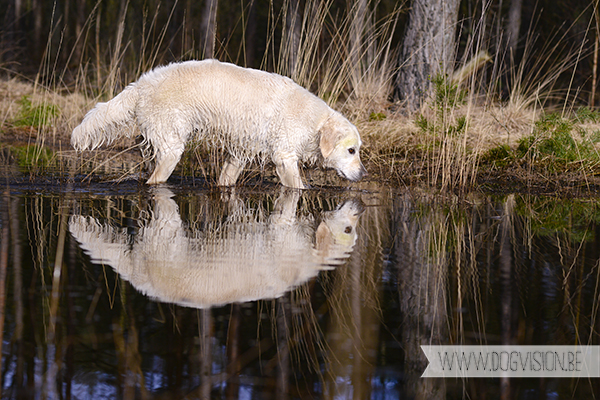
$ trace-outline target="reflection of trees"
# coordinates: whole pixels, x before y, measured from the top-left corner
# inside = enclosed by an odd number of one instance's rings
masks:
[[[420,198],[416,201],[408,196],[398,198],[396,203],[394,255],[398,266],[400,304],[403,312],[402,343],[406,346],[405,363],[409,379],[406,386],[409,394],[421,398],[444,397],[446,393],[489,393],[491,387],[480,380],[457,382],[418,379],[426,364],[418,346],[425,344],[562,344],[593,343],[597,340],[588,322],[594,321],[597,311],[590,300],[597,298],[599,292],[595,283],[598,276],[597,255],[590,257],[587,248],[593,248],[592,235],[577,235],[585,221],[575,217],[578,211],[572,207],[571,219],[562,217],[559,227],[555,222],[550,232],[539,228],[539,220],[547,218],[548,214],[536,214],[532,203],[516,196],[508,196],[497,204],[485,198],[470,200],[470,207]],[[499,380],[494,389],[501,398],[514,398],[519,391],[530,390],[546,393],[547,388],[558,384],[549,380],[530,386],[517,385],[508,380]],[[549,209],[546,203],[541,209]]]
[[[512,230],[514,228],[513,221],[514,196],[510,195],[505,202],[502,213],[500,217],[499,238],[500,243],[499,260],[499,279],[501,287],[501,345],[507,345],[516,344],[514,335],[515,331],[514,326],[514,305],[513,301],[514,297],[513,292],[513,265],[514,265],[512,253],[513,251],[511,243],[514,238]],[[508,378],[503,377],[501,380],[501,399],[505,400],[512,399],[510,381]]]
[[[1,226],[0,243],[0,327],[4,328],[6,296],[6,279],[8,264],[9,238],[9,224],[8,226],[9,216],[8,207],[10,199],[8,195],[8,191],[5,191],[2,196],[2,201],[0,205],[0,221],[2,222]],[[0,354],[2,354],[2,350],[4,329],[0,329]],[[3,381],[1,374],[0,377],[0,388],[2,387]],[[3,364],[1,358],[0,360],[0,371]]]
[[[541,218],[549,218],[550,203],[541,204],[516,196],[502,199],[470,198],[468,202],[405,195],[361,194],[368,206],[361,217],[354,250],[346,261],[278,298],[199,310],[149,301],[109,267],[89,262],[68,232],[60,245],[61,218],[73,209],[128,237],[128,249],[157,214],[151,191],[125,195],[101,193],[71,194],[71,199],[54,195],[4,195],[0,207],[0,309],[5,314],[2,365],[3,398],[32,397],[36,392],[59,398],[93,397],[148,398],[160,392],[169,397],[212,398],[237,398],[244,392],[294,398],[342,397],[375,398],[391,386],[399,397],[457,397],[466,393],[475,399],[488,395],[514,397],[526,391],[543,395],[549,390],[586,398],[592,385],[553,380],[513,382],[502,390],[499,380],[436,381],[419,379],[425,361],[418,346],[428,343],[550,344],[597,343],[598,224],[585,225],[575,204],[568,215],[563,201],[552,230],[541,230]],[[176,193],[173,198],[181,221],[176,231],[188,239],[205,240],[203,233],[221,227],[221,233],[241,221],[280,223],[290,217],[302,220],[311,235],[310,247],[315,245],[318,228],[348,195],[341,192],[328,196],[313,190],[301,194],[292,214],[276,214],[278,195],[252,193],[228,197],[221,193]],[[62,246],[62,263],[55,263]]]
[[[395,208],[394,224],[398,227],[395,233],[394,255],[398,263],[399,273],[398,286],[403,317],[402,328],[402,341],[405,346],[405,366],[410,378],[406,386],[411,396],[421,399],[445,398],[444,381],[433,379],[420,379],[419,376],[425,369],[427,362],[421,350],[420,345],[446,344],[448,339],[447,288],[447,277],[449,266],[448,244],[449,230],[448,222],[440,209],[432,208],[417,219],[414,215],[414,205],[410,197],[406,196],[398,198]]]
[[[19,215],[20,202],[18,198],[7,198],[5,199],[9,206],[9,215],[14,216],[10,220],[10,239],[13,252],[12,266],[14,283],[13,285],[14,289],[13,298],[14,303],[15,327],[13,339],[16,349],[17,356],[16,371],[16,385],[22,388],[25,374],[24,367],[24,345],[23,341],[24,325],[24,315],[22,273],[22,255],[19,219],[14,217]],[[0,282],[4,282],[6,275],[4,275],[4,279],[0,280]],[[6,237],[8,242],[8,234]]]

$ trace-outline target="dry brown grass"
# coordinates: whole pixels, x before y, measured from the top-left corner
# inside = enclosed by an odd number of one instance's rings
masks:
[[[505,105],[485,106],[473,106],[465,105],[454,110],[457,116],[466,116],[469,120],[469,124],[466,131],[468,145],[473,149],[481,151],[485,151],[500,145],[508,145],[512,147],[516,146],[519,140],[525,136],[531,134],[532,128],[534,123],[538,117],[539,111],[516,107],[510,104]]]
[[[450,175],[475,174],[479,156],[491,148],[501,145],[508,145],[515,149],[520,139],[531,134],[541,111],[516,106],[511,103],[491,106],[473,105],[472,101],[449,110],[445,118],[447,124],[452,125],[461,117],[465,117],[468,122],[463,134],[457,137],[443,139],[444,132],[425,132],[416,122],[418,115],[407,116],[402,110],[379,95],[371,96],[351,96],[337,107],[352,119],[358,127],[364,140],[363,154],[364,162],[372,173],[372,179],[397,183],[419,181],[435,185],[456,186],[455,182],[436,179],[433,174]],[[0,81],[0,112],[2,127],[0,134],[0,143],[19,141],[33,144],[50,146],[66,158],[78,157],[70,147],[70,132],[80,121],[87,110],[95,103],[96,99],[88,99],[80,93],[63,94],[14,79]],[[138,153],[126,151],[136,144],[131,140],[120,142],[108,150],[85,155],[80,161],[110,164],[112,173],[119,168],[119,157],[127,158],[124,174],[140,169],[141,157],[134,155]],[[59,111],[46,126],[16,128],[13,123],[19,118],[22,109],[21,102],[24,97],[28,98],[32,105],[56,105]],[[437,111],[433,106],[424,106],[419,115],[429,120],[435,120]],[[588,133],[600,129],[598,123],[587,121],[579,126]],[[199,162],[200,156],[192,156],[192,161]],[[470,164],[473,169],[465,172],[466,164]],[[446,141],[444,146],[440,146],[440,138]],[[126,157],[120,153],[123,149],[128,153]],[[441,162],[443,151],[447,161]],[[105,166],[96,171],[106,171]]]
[[[2,129],[0,131],[0,141],[5,141],[10,135],[13,139],[47,145],[57,148],[69,149],[70,132],[80,121],[90,103],[81,93],[62,94],[58,92],[15,79],[0,80],[0,121]],[[43,126],[23,126],[17,131],[27,135],[19,137],[14,137],[15,129],[18,125],[18,121],[23,115],[23,102],[25,98],[30,102],[32,108],[47,106],[52,106],[57,110],[56,115],[49,115],[47,123]]]
[[[420,115],[431,122],[438,118],[436,109],[426,105],[417,115],[406,115],[402,109],[397,109],[394,104],[372,103],[366,105],[362,103],[357,108],[351,100],[345,105],[354,112],[354,121],[357,125],[364,141],[364,159],[371,169],[376,171],[379,178],[405,181],[424,180],[430,183],[436,183],[429,170],[439,163],[441,151],[452,157],[442,166],[437,167],[447,170],[437,172],[443,174],[476,174],[475,170],[465,171],[465,163],[471,162],[476,170],[479,157],[491,148],[504,145],[516,148],[520,139],[531,134],[540,111],[518,108],[509,104],[489,106],[467,104],[451,109],[446,116],[446,124],[453,127],[461,117],[466,118],[467,124],[463,133],[456,136],[446,136],[445,132],[437,131],[424,131],[416,122]]]

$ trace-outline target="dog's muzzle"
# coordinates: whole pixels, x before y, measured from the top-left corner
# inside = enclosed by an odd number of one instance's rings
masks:
[[[364,177],[368,175],[368,173],[364,166],[363,166],[361,162],[359,169],[351,171],[343,171],[338,169],[336,170],[340,176],[351,181],[355,182],[360,180]]]

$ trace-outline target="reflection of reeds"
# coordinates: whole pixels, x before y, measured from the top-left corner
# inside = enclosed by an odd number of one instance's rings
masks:
[[[591,239],[594,225],[599,219],[596,205],[585,202],[582,209],[578,203],[563,205],[563,200],[539,200],[534,198],[509,196],[499,201],[483,198],[471,198],[471,205],[444,201],[440,204],[424,199],[397,199],[395,225],[401,227],[396,235],[395,254],[399,267],[400,284],[399,293],[404,319],[402,338],[407,350],[407,368],[422,373],[422,365],[413,363],[421,356],[418,344],[504,344],[567,345],[596,343],[597,335],[593,333],[597,325],[598,263],[596,252],[592,251],[597,238]],[[500,385],[501,395],[506,398],[514,397],[516,387],[507,381]],[[416,380],[417,394],[431,394],[431,388]]]
[[[449,258],[448,249],[451,230],[455,226],[439,208],[425,202],[417,205],[411,196],[406,195],[397,198],[394,203],[394,224],[398,227],[394,243],[394,257],[398,265],[398,291],[403,323],[401,332],[405,348],[405,369],[411,378],[411,394],[426,399],[439,389],[439,382],[428,380],[418,380],[413,374],[423,370],[426,364],[419,345],[445,343],[448,338],[448,329],[451,325],[448,313],[448,282]],[[415,207],[422,212],[415,215]]]
[[[139,391],[143,400],[149,398],[144,376],[141,365],[142,359],[140,352],[139,337],[135,313],[127,296],[125,293],[126,287],[122,285],[121,299],[122,305],[120,314],[115,315],[112,325],[112,329],[115,352],[118,360],[117,365],[119,385],[122,391],[122,397],[125,399],[132,399],[136,398],[136,392]]]
[[[2,201],[0,207],[1,232],[0,237],[0,354],[3,354],[2,349],[4,334],[5,307],[6,301],[6,286],[7,274],[10,233],[9,228],[9,213],[8,209],[10,202],[10,197],[7,189],[6,188],[2,196]],[[0,388],[2,388],[4,383],[0,375]],[[3,365],[2,361],[3,357],[0,357],[0,370]]]
[[[330,274],[322,278],[327,295],[327,306],[328,322],[323,331],[325,341],[322,345],[326,352],[324,382],[324,398],[334,398],[340,395],[352,393],[356,398],[367,398],[372,386],[363,378],[372,374],[377,363],[376,357],[380,329],[387,329],[381,326],[382,313],[381,290],[383,271],[383,256],[384,248],[388,247],[390,235],[387,224],[389,216],[389,195],[386,191],[363,199],[367,204],[365,211],[361,216],[356,244],[348,261]]]
[[[327,391],[327,396],[343,393],[345,382],[351,382],[356,393],[367,393],[372,378],[382,373],[372,365],[387,365],[396,373],[401,358],[408,395],[429,397],[437,393],[490,393],[490,382],[478,380],[455,382],[417,379],[424,369],[420,344],[597,344],[599,280],[596,227],[600,220],[599,208],[596,201],[509,196],[498,200],[476,194],[467,198],[398,192],[361,195],[367,207],[359,222],[359,237],[350,260],[278,299],[223,307],[204,312],[150,302],[113,274],[108,266],[91,265],[81,254],[71,256],[71,237],[62,235],[64,214],[69,214],[68,196],[41,195],[12,197],[4,193],[0,207],[0,303],[14,297],[14,306],[3,306],[9,324],[23,323],[22,351],[32,347],[36,350],[19,352],[17,330],[4,330],[4,369],[22,366],[22,377],[15,377],[12,386],[26,385],[29,367],[44,376],[35,389],[53,396],[66,391],[69,367],[85,377],[89,370],[111,376],[110,384],[122,394],[153,392],[149,377],[171,383],[167,390],[181,388],[198,397],[217,390],[237,394],[243,377],[257,377],[253,384],[257,391],[294,391],[294,386]],[[264,220],[273,212],[276,194],[204,192],[175,194],[186,229],[210,230],[225,226],[228,217],[239,221]],[[152,211],[145,191],[128,195],[72,194],[73,208],[128,230],[130,236],[140,231],[138,221]],[[306,191],[301,197],[297,216],[319,221],[319,211],[333,209],[347,193],[336,192],[327,197],[322,191]],[[29,247],[34,269],[20,268],[24,282],[17,282],[19,269],[14,252],[23,251],[23,266],[29,265],[26,257]],[[246,212],[232,206],[227,202],[241,201]],[[15,267],[3,280],[1,271]],[[24,315],[16,316],[20,301]],[[76,356],[68,358],[70,347]],[[313,398],[326,395],[312,392]],[[384,338],[393,336],[394,344]]]
[[[46,344],[52,348],[54,354],[49,355],[49,363],[42,387],[43,392],[46,396],[55,397],[58,393],[57,382],[56,377],[63,367],[63,359],[66,348],[65,343],[61,343],[62,339],[57,332],[57,328],[59,317],[62,313],[59,306],[64,286],[63,270],[64,270],[63,260],[67,227],[67,223],[69,212],[69,202],[65,199],[61,199],[58,206],[59,216],[59,220],[57,230],[58,237],[55,250],[54,263],[51,270],[52,274],[49,306],[47,310],[49,320],[48,329],[46,333]]]

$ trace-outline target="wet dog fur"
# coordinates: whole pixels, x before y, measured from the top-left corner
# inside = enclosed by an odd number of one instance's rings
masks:
[[[340,113],[332,109],[323,101],[288,78],[275,74],[211,60],[176,63],[154,69],[126,87],[121,93],[106,103],[98,103],[72,132],[71,143],[77,151],[95,149],[104,144],[109,144],[119,136],[128,134],[127,126],[137,125],[154,158],[155,168],[147,183],[154,184],[165,182],[172,173],[183,153],[187,142],[193,140],[205,141],[211,146],[224,149],[228,155],[218,181],[219,186],[233,186],[247,163],[255,159],[273,162],[281,182],[284,186],[301,189],[306,187],[300,175],[299,163],[317,164],[335,169],[339,175],[352,181],[358,181],[367,173],[360,160],[359,151],[362,143],[358,130]]]

